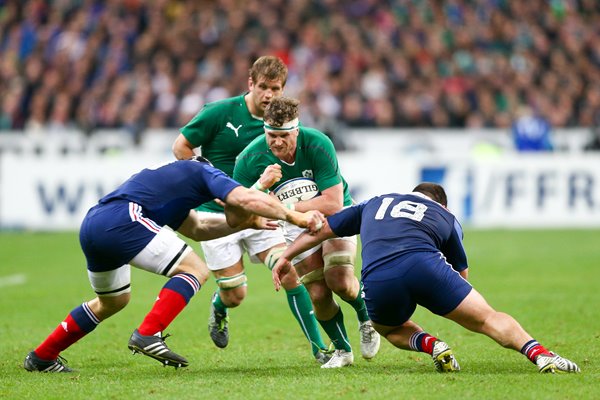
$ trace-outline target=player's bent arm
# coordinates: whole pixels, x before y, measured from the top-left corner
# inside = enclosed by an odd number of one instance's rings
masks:
[[[172,146],[172,151],[175,156],[178,160],[183,160],[191,158],[195,155],[194,150],[193,152],[194,147],[187,139],[184,135],[180,133],[176,139]]]
[[[291,245],[287,247],[272,270],[272,278],[276,290],[279,291],[281,287],[281,277],[287,273],[292,267],[291,261],[294,257],[326,240],[337,236],[330,228],[326,219],[323,227],[317,232],[313,233],[305,232],[298,236]]]
[[[281,257],[282,258],[292,259],[301,253],[314,247],[324,241],[331,238],[338,237],[331,229],[326,219],[321,229],[316,233],[305,232],[298,236],[291,245],[287,247]]]
[[[321,195],[308,200],[302,201],[294,205],[297,211],[317,210],[321,212],[326,216],[332,215],[339,211],[343,208],[343,187],[342,182],[333,186],[322,191]]]
[[[277,229],[277,223],[256,215],[250,213],[246,213],[238,219],[237,224],[232,224],[219,214],[209,216],[205,215],[201,217],[196,211],[190,209],[190,212],[177,231],[187,237],[198,242],[215,239],[249,228],[274,230]]]
[[[177,230],[179,232],[185,236],[196,241],[203,241],[210,240],[229,235],[242,229],[240,226],[232,228],[221,214],[216,214],[213,216],[206,216],[201,218],[195,210],[191,210],[188,216]]]
[[[279,226],[277,221],[260,216],[252,213],[239,207],[223,204],[226,220],[228,225],[233,228],[246,229],[250,228],[254,229],[273,230],[277,229]],[[219,200],[218,203],[222,203]]]
[[[201,218],[198,213],[192,210],[177,231],[185,236],[196,241],[204,241],[219,238],[248,228],[270,230],[276,230],[279,225],[275,222],[251,213],[247,212],[238,215],[236,222],[232,223],[229,218],[223,218],[222,214],[208,215],[204,214]],[[228,209],[224,211],[228,216]]]
[[[291,210],[286,207],[274,197],[260,191],[246,188],[242,186],[238,186],[229,192],[225,200],[226,204],[241,208],[264,217],[268,218],[284,220],[301,227],[309,229],[309,231],[314,232],[320,229],[324,220],[323,215],[317,211],[311,211],[304,213]]]
[[[468,280],[468,268],[467,268],[459,272],[459,273],[461,276],[462,277],[466,280]]]
[[[268,166],[267,166],[257,181],[252,187],[253,188],[265,192],[269,189],[276,183],[281,180],[282,176],[282,172],[280,164],[273,164]]]

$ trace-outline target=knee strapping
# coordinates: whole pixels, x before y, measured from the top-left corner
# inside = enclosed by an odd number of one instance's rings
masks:
[[[281,256],[285,250],[287,248],[283,247],[275,247],[277,248],[272,248],[267,254],[265,258],[264,263],[268,268],[270,270],[272,270]]]
[[[301,283],[305,284],[321,280],[324,280],[324,270],[321,268],[318,269],[310,272],[304,275],[299,279]]]
[[[335,267],[344,267],[354,269],[355,255],[348,251],[338,251],[327,254],[323,257],[324,263],[324,271],[328,270]]]
[[[242,273],[229,277],[223,277],[216,280],[217,284],[221,290],[230,290],[238,287],[245,286],[247,282],[247,277],[243,271]]]

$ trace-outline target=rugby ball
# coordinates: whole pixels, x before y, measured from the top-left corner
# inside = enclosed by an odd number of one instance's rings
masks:
[[[273,192],[282,203],[287,204],[292,204],[301,201],[309,200],[321,194],[320,193],[318,186],[314,180],[307,178],[300,177],[289,180],[277,186],[273,191]]]

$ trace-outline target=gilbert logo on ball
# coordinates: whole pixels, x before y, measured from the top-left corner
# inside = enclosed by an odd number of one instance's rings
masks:
[[[295,178],[285,182],[276,187],[273,191],[280,201],[286,204],[296,203],[300,201],[309,200],[321,194],[318,187],[314,180],[306,178]]]

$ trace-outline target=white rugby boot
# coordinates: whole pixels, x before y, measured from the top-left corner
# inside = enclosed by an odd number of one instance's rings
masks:
[[[352,352],[349,352],[342,349],[336,349],[333,353],[330,360],[326,363],[320,366],[323,368],[339,368],[348,366],[352,365],[354,360]]]
[[[550,352],[551,353],[541,354],[536,357],[536,364],[538,367],[540,373],[579,373],[580,369],[575,363],[554,353]]]
[[[439,340],[436,340],[433,347],[432,356],[433,362],[435,367],[438,372],[453,372],[460,371],[460,367],[457,361],[454,356],[452,349],[444,342]]]
[[[360,341],[360,346],[361,354],[363,358],[369,360],[373,358],[378,353],[380,346],[380,334],[374,329],[371,320],[360,323],[359,322]]]

